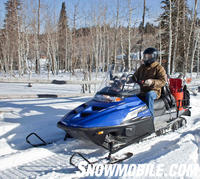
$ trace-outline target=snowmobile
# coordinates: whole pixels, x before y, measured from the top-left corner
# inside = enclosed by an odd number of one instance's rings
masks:
[[[166,130],[176,130],[186,124],[186,119],[181,116],[185,115],[190,116],[190,103],[189,94],[187,90],[187,86],[183,87],[181,79],[169,79],[169,86],[165,85],[162,89],[162,96],[154,102],[154,117],[150,112],[145,102],[143,95],[140,90],[140,86],[136,83],[129,84],[128,80],[132,75],[131,73],[124,78],[115,78],[112,83],[97,92],[91,100],[79,106],[68,113],[57,123],[57,126],[65,131],[67,136],[88,141],[89,140],[98,145],[101,146],[110,151],[110,153],[114,153],[127,146],[133,143],[138,142],[142,139],[154,133],[158,135],[164,134]]]

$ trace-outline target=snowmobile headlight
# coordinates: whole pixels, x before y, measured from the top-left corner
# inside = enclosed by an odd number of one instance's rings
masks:
[[[104,131],[100,131],[96,134],[100,135],[104,134]]]
[[[118,102],[122,101],[122,98],[118,97],[114,97],[107,95],[95,95],[94,99],[98,101],[107,102]]]

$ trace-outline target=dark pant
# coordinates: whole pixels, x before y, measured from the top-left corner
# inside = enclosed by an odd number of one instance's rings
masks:
[[[152,115],[154,116],[154,101],[157,97],[157,95],[155,91],[150,91],[146,93],[145,97],[146,103]]]

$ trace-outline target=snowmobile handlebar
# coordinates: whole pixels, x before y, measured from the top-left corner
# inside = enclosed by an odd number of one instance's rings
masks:
[[[126,83],[129,84],[134,82],[137,83],[137,81],[138,81],[136,76],[133,74],[128,74],[126,78]]]
[[[125,86],[128,84],[134,83],[138,83],[139,84],[137,81],[137,77],[133,74],[128,74],[126,77],[126,78],[123,83],[122,91],[123,91]]]

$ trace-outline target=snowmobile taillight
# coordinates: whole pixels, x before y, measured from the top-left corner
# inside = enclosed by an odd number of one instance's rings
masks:
[[[96,134],[100,135],[104,134],[104,131],[100,131]]]

